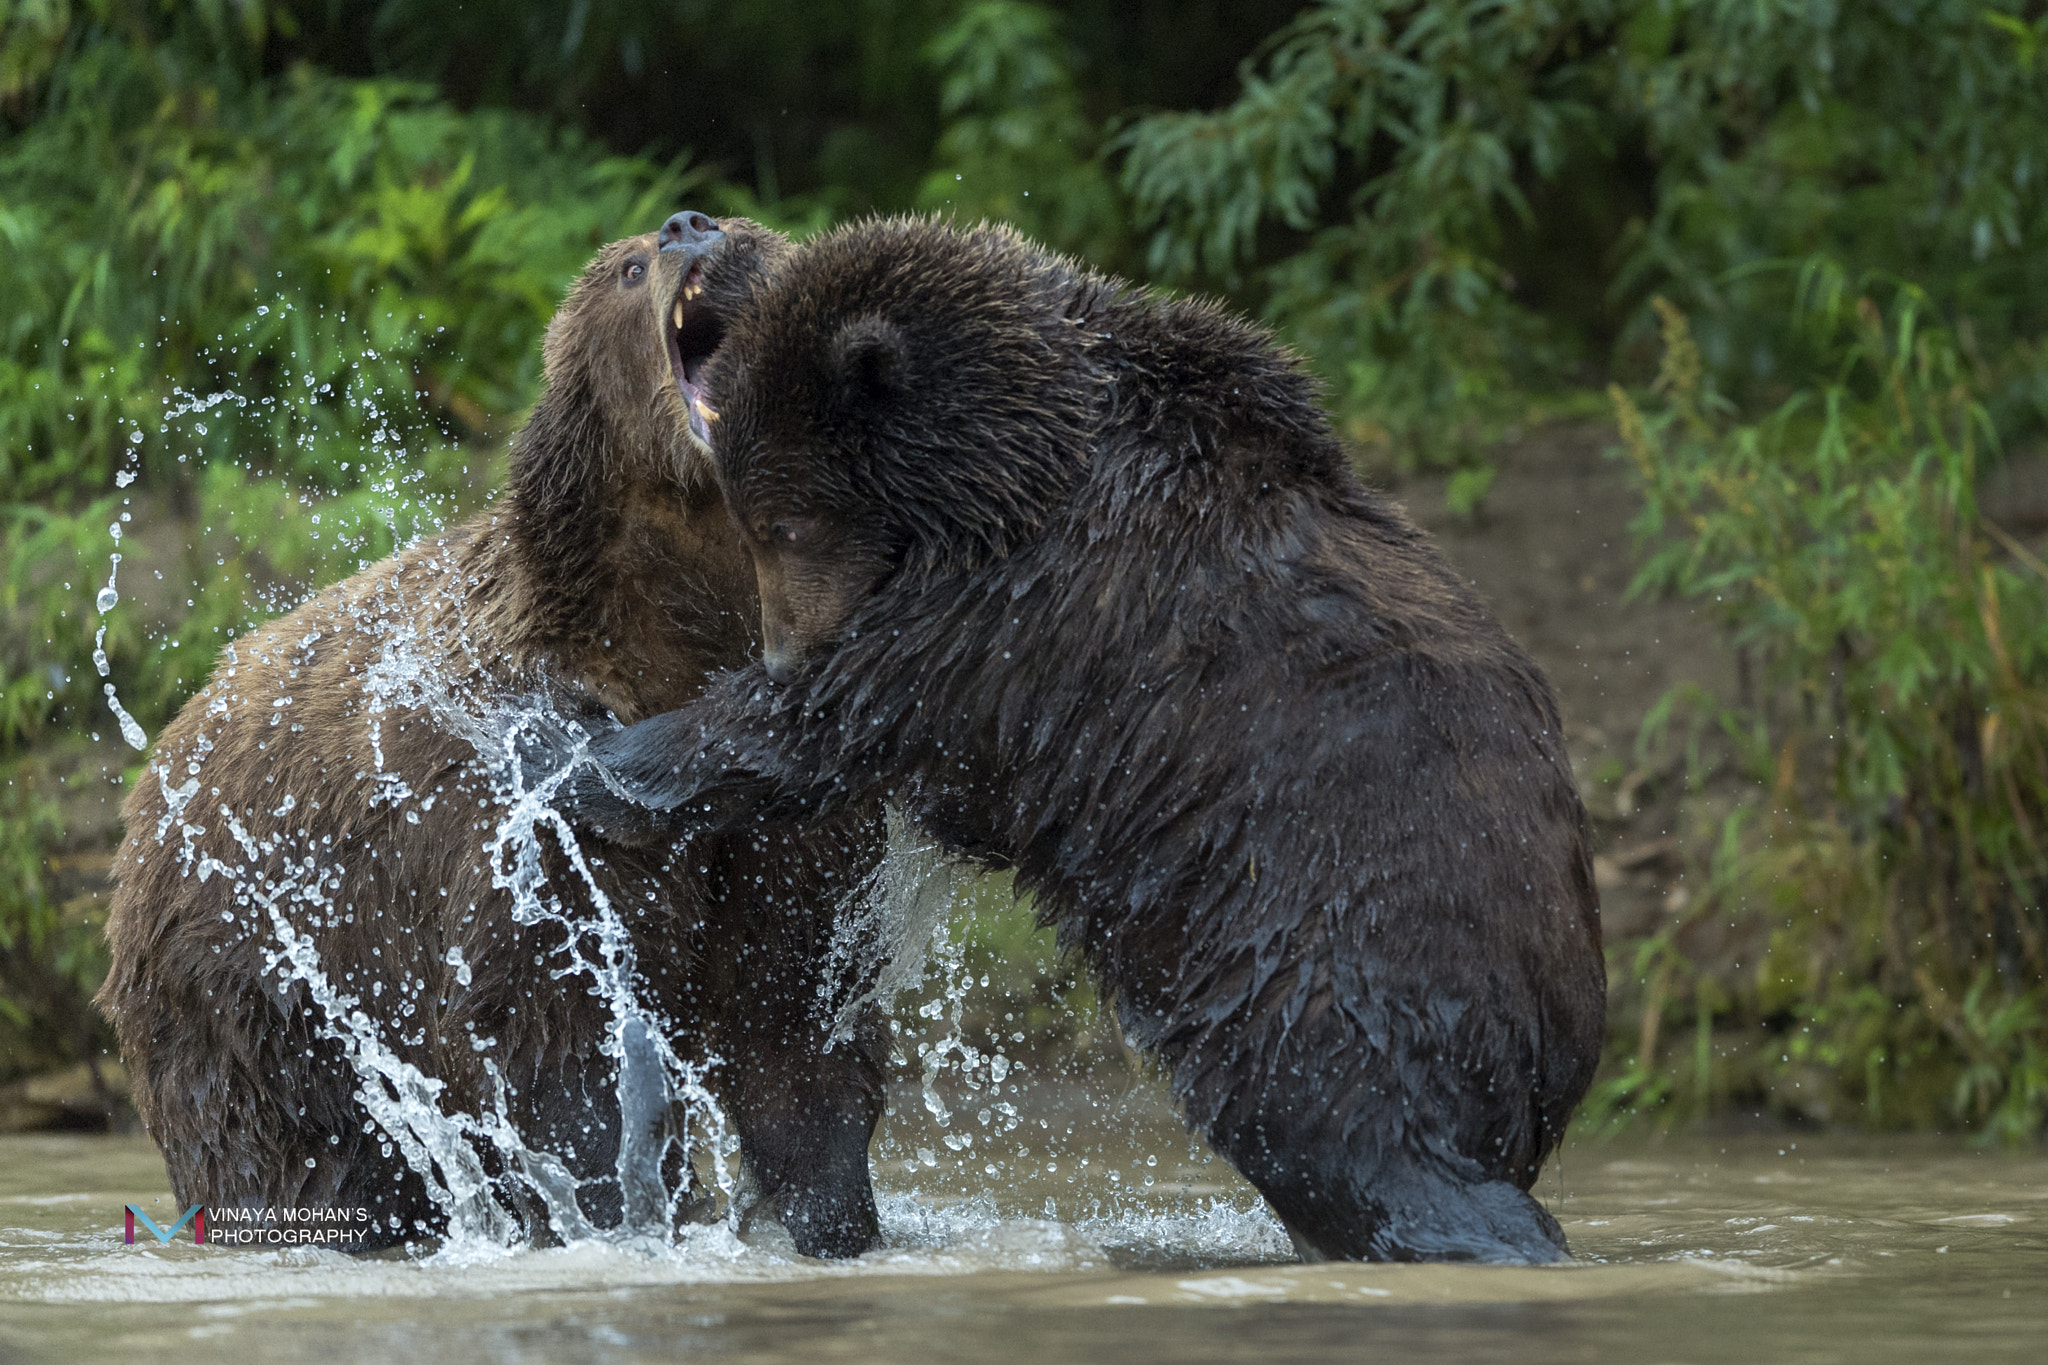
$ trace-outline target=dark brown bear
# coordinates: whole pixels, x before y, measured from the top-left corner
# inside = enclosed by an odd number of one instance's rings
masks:
[[[1099,276],[997,229],[885,220],[841,229],[809,246],[742,310],[709,374],[719,480],[759,574],[767,655],[689,708],[602,738],[591,751],[637,807],[585,770],[571,806],[614,836],[818,815],[887,793],[959,853],[1004,866],[1101,979],[1131,1042],[1164,1060],[1189,1122],[1263,1192],[1309,1257],[1552,1261],[1566,1254],[1556,1221],[1527,1193],[1592,1075],[1603,1035],[1604,971],[1583,818],[1551,692],[1535,666],[1400,509],[1360,485],[1326,426],[1312,381],[1263,331],[1206,303],[1164,299]]]
[[[614,1014],[573,960],[602,961],[603,946],[554,922],[519,924],[485,853],[507,804],[504,762],[477,724],[492,707],[538,695],[559,712],[645,718],[689,701],[712,671],[741,664],[756,648],[757,593],[708,464],[696,379],[734,307],[789,250],[783,238],[747,222],[678,213],[660,232],[607,246],[577,280],[546,334],[544,394],[511,449],[509,488],[493,507],[332,588],[227,648],[213,679],[168,726],[129,801],[109,928],[114,966],[99,999],[116,1025],[144,1123],[164,1151],[180,1205],[370,1208],[375,1247],[441,1229],[463,1198],[462,1153],[440,1153],[435,1191],[356,1097],[363,1082],[306,982],[274,967],[295,935],[305,938],[331,987],[357,999],[399,1061],[442,1085],[441,1112],[492,1115],[500,1099],[520,1145],[560,1159],[592,1224],[659,1216],[664,1194],[620,1165],[619,1049],[648,1067],[655,1043],[639,1028],[621,1043]],[[866,1149],[882,1103],[881,1039],[873,1016],[833,1048],[820,1015],[835,908],[880,854],[875,815],[857,805],[810,831],[778,825],[638,851],[585,843],[595,881],[630,924],[644,1001],[669,1027],[682,1060],[721,1059],[708,1075],[756,1187],[807,1254],[856,1255],[878,1239]],[[506,1167],[528,1159],[475,1133],[481,1169],[536,1236],[550,1232],[541,1204]],[[641,1083],[631,1141],[656,1142],[672,1181],[684,1180],[678,1146],[657,1139],[686,1117]],[[592,901],[558,847],[547,846],[548,887],[569,917],[589,921]]]

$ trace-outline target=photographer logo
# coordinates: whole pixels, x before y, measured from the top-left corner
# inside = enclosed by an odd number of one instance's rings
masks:
[[[187,1209],[181,1217],[166,1230],[159,1226],[148,1214],[131,1203],[125,1207],[125,1243],[131,1245],[136,1243],[136,1225],[138,1218],[162,1245],[169,1245],[189,1220],[192,1224],[194,1232],[193,1241],[198,1246],[206,1243],[207,1219],[204,1206],[196,1204]]]
[[[193,1204],[166,1230],[139,1206],[124,1205],[125,1243],[136,1245],[138,1219],[161,1245],[169,1246],[189,1222],[192,1227],[194,1244],[218,1246],[329,1246],[345,1249],[366,1244],[372,1220],[371,1210],[360,1207],[297,1206],[278,1208],[215,1207],[210,1213],[205,1205]]]

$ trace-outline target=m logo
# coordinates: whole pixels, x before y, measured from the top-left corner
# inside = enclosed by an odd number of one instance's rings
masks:
[[[189,1219],[193,1224],[195,1245],[204,1245],[206,1238],[206,1215],[203,1205],[194,1204],[167,1231],[159,1226],[147,1213],[133,1205],[125,1205],[125,1242],[132,1246],[136,1241],[136,1220],[140,1219],[161,1244],[168,1245]]]

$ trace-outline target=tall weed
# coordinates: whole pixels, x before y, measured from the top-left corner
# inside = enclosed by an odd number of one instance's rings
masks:
[[[1974,494],[1980,463],[1996,436],[1954,333],[1937,325],[1924,293],[1902,285],[1858,293],[1819,263],[1805,271],[1801,325],[1814,354],[1834,357],[1832,372],[1757,423],[1738,422],[1715,396],[1684,313],[1658,299],[1665,353],[1651,411],[1612,389],[1625,452],[1646,498],[1637,529],[1649,553],[1635,586],[1708,602],[1756,669],[1752,697],[1689,699],[1696,717],[1710,721],[1752,794],[1729,819],[1705,890],[1635,966],[1636,983],[1696,981],[1694,991],[1643,990],[1641,1034],[1654,1040],[1668,1013],[1734,1040],[1720,1079],[1673,1071],[1675,1102],[1704,1109],[1706,1085],[1797,1114],[1889,1126],[1962,1122],[2008,1138],[2041,1133],[2048,1111],[2048,567],[1979,512]],[[1750,941],[1746,969],[1710,983],[1686,950],[1689,933],[1721,920]],[[1609,1105],[1660,1071],[1654,1044],[1637,1047],[1631,1081],[1610,1086]],[[1648,742],[1674,715],[1670,705],[1653,714]]]

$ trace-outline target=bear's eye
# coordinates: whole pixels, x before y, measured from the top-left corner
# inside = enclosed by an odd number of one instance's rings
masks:
[[[775,540],[792,543],[798,540],[798,529],[790,524],[777,522],[769,528],[769,537]]]
[[[646,267],[644,262],[638,259],[633,259],[626,263],[622,271],[622,278],[628,282],[636,282],[646,274]]]

